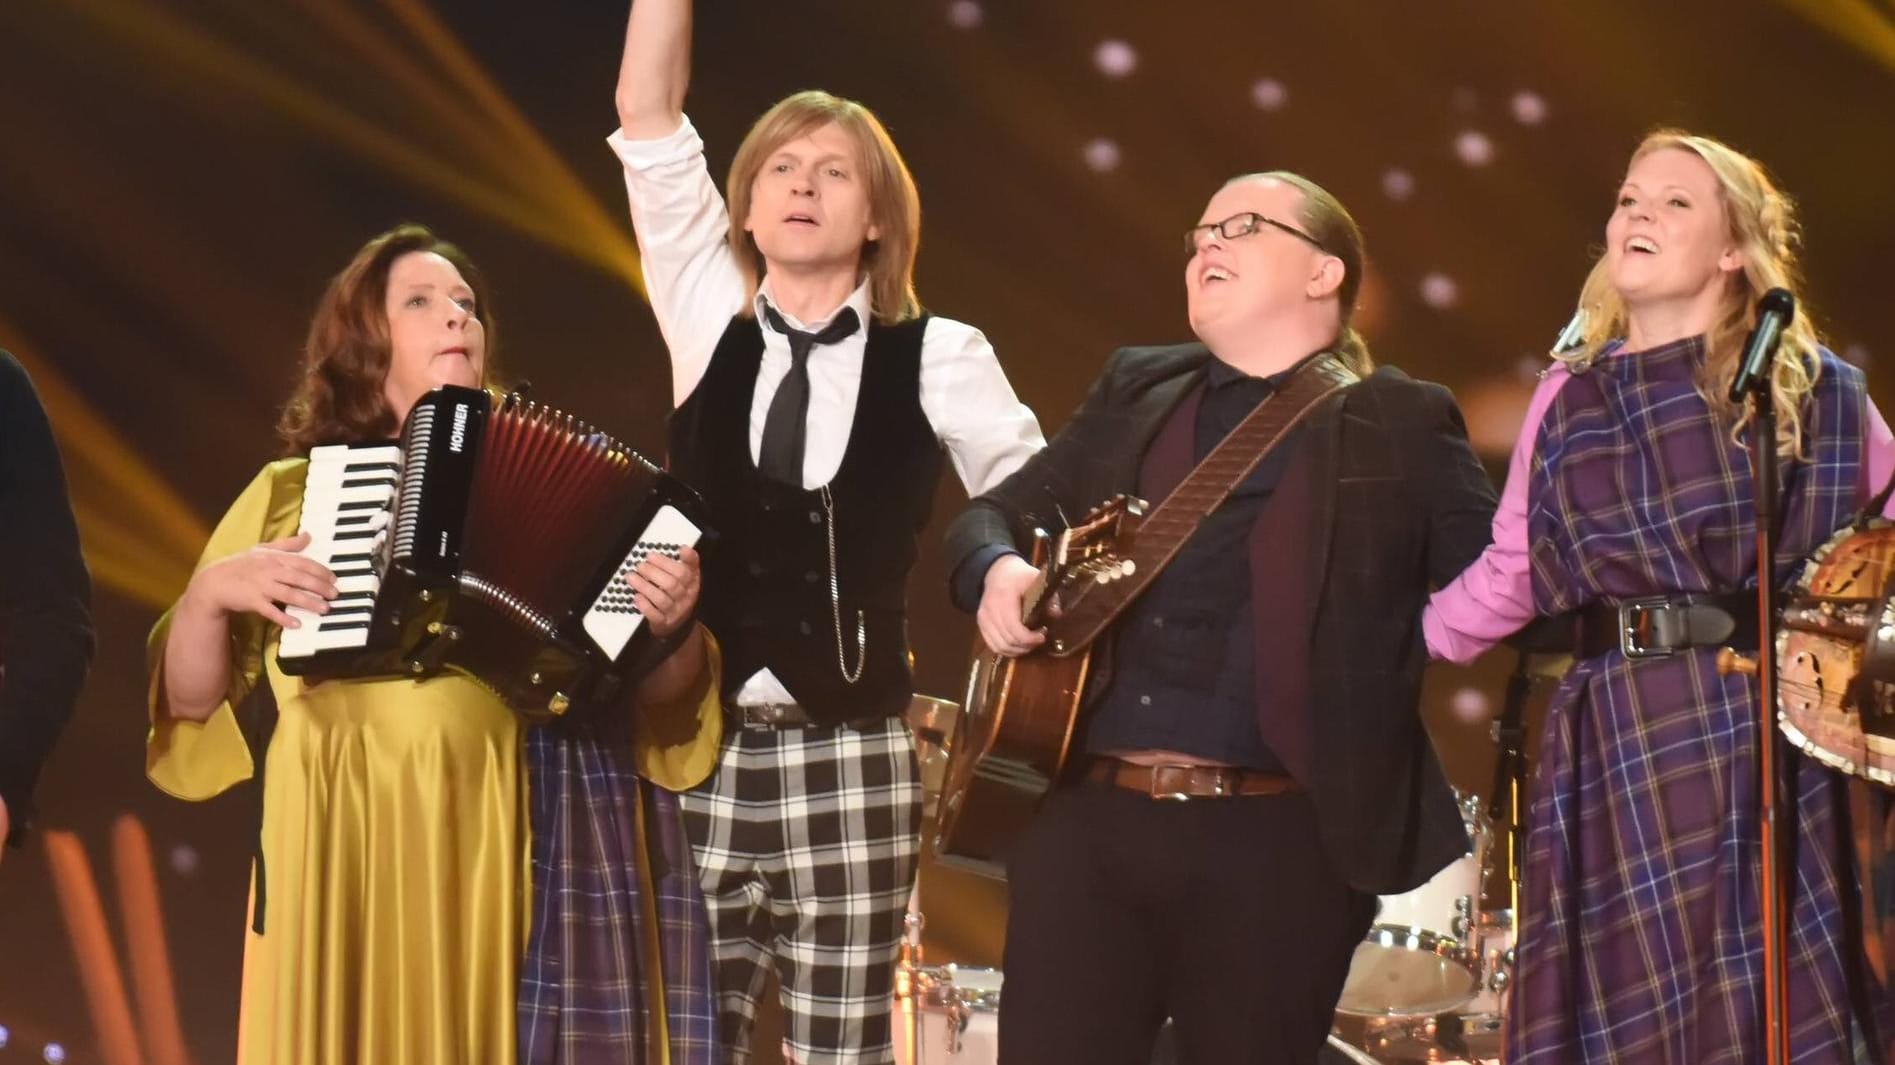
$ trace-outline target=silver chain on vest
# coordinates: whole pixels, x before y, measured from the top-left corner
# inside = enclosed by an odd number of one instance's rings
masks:
[[[839,587],[836,553],[834,507],[832,494],[827,484],[819,489],[826,518],[825,525],[828,543],[828,568],[833,620],[839,670],[846,683],[852,685],[859,681],[865,664],[866,623],[864,611],[857,610],[857,664],[852,672],[847,665],[840,618]]]

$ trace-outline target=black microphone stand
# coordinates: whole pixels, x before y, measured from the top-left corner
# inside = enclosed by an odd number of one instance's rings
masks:
[[[1487,813],[1489,824],[1499,824],[1506,847],[1505,868],[1510,915],[1515,924],[1516,944],[1521,913],[1519,896],[1521,859],[1524,841],[1524,794],[1526,775],[1524,708],[1533,686],[1530,658],[1533,652],[1523,649],[1518,651],[1514,670],[1509,677],[1502,712],[1492,725],[1491,735],[1496,745],[1496,764]]]
[[[1786,838],[1781,776],[1783,759],[1775,720],[1778,706],[1778,673],[1775,652],[1778,623],[1774,566],[1778,503],[1778,474],[1776,456],[1777,415],[1772,387],[1774,351],[1770,352],[1763,372],[1753,378],[1748,389],[1751,429],[1749,440],[1755,509],[1760,647],[1756,662],[1759,691],[1758,749],[1759,753],[1758,802],[1760,833],[1765,1059],[1771,1065],[1788,1065],[1790,1058],[1788,1023],[1786,879],[1782,867],[1782,841]]]

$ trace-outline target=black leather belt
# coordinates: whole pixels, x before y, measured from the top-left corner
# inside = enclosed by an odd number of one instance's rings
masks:
[[[1693,647],[1730,647],[1744,651],[1756,651],[1759,641],[1756,591],[1727,593],[1677,593],[1622,600],[1602,600],[1589,603],[1578,611],[1574,653],[1582,660],[1618,650],[1630,659],[1665,657]]]
[[[899,714],[886,714],[838,720],[819,720],[800,704],[792,702],[773,702],[761,704],[724,704],[725,721],[732,727],[747,729],[782,729],[818,726],[869,729],[885,725],[891,718],[899,718]]]
[[[747,704],[740,705],[726,704],[727,720],[737,727],[750,729],[803,727],[814,723],[807,712],[799,703],[785,703]]]

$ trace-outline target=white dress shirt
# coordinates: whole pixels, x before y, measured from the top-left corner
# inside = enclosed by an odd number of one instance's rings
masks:
[[[730,222],[726,205],[707,169],[702,141],[687,117],[671,136],[633,141],[617,130],[607,139],[622,163],[648,297],[671,357],[675,406],[681,406],[702,379],[720,339],[745,302],[748,287],[726,240]],[[928,319],[922,343],[919,404],[970,497],[1000,482],[1045,444],[1033,412],[1019,401],[983,333],[965,323],[937,316]],[[810,393],[802,487],[810,490],[829,483],[840,469],[854,417],[871,314],[866,279],[842,304],[855,310],[864,327],[836,344],[815,346],[809,357]],[[762,307],[774,307],[790,327],[817,333],[843,309],[839,307],[817,321],[802,322],[773,301],[767,276],[758,290],[753,311],[764,345],[749,417],[749,451],[757,461],[770,400],[792,364],[787,337],[763,323]],[[740,704],[792,701],[779,680],[766,669],[748,678],[735,697]]]

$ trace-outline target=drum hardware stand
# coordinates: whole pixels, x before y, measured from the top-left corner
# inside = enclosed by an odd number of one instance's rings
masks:
[[[1774,360],[1781,332],[1793,319],[1795,305],[1788,291],[1774,288],[1764,295],[1729,397],[1734,403],[1749,398],[1749,451],[1752,471],[1758,579],[1759,645],[1757,672],[1759,686],[1757,743],[1759,754],[1758,803],[1760,834],[1765,1060],[1771,1065],[1787,1065],[1790,1060],[1788,1022],[1786,882],[1783,867],[1785,828],[1781,750],[1776,721],[1778,709],[1778,674],[1775,651],[1778,626],[1774,563],[1779,506],[1776,452],[1777,416],[1772,385]]]
[[[906,1044],[908,1065],[920,1065],[921,1019],[919,1004],[923,989],[921,985],[923,961],[922,933],[925,926],[925,917],[918,908],[919,888],[919,871],[903,922],[903,932],[896,974],[896,991],[905,1028],[902,1038]]]

